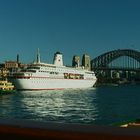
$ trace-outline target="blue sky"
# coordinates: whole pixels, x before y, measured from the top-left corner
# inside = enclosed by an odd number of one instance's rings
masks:
[[[84,53],[89,54],[93,58],[106,52],[117,49],[134,49],[140,51],[140,0],[0,0],[0,62],[4,62],[6,60],[16,60],[16,55],[19,53],[21,62],[26,63],[32,62],[34,60],[38,47],[40,50],[42,62],[52,63],[54,53],[58,51],[62,52],[64,57],[64,63],[70,66],[73,55],[79,55],[81,58]]]

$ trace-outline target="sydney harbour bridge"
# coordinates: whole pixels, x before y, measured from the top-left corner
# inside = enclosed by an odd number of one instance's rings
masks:
[[[137,50],[127,49],[117,49],[119,50],[114,50],[103,54],[95,58],[91,61],[91,66],[93,71],[95,71],[97,77],[100,82],[117,82],[124,83],[135,81],[136,82],[140,81],[140,52],[136,51]]]

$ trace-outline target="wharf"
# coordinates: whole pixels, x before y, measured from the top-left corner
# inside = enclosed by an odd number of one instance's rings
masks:
[[[0,122],[0,135],[2,140],[2,138],[11,139],[18,139],[23,140],[21,139],[27,140],[28,139],[32,140],[41,139],[49,139],[53,140],[57,139],[62,140],[88,140],[92,139],[109,140],[126,140],[124,139],[131,140],[139,140],[140,138],[140,128],[124,128],[112,126],[102,126],[96,125],[76,124],[70,124],[46,122],[29,121],[21,120],[5,119],[1,119]]]

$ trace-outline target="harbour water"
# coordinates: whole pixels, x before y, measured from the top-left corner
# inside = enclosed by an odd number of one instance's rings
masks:
[[[54,122],[73,123],[91,124],[106,125],[115,125],[118,123],[136,119],[140,118],[140,85],[124,85],[122,86],[107,86],[97,87],[89,89],[80,90],[63,90],[57,91],[59,90],[47,91],[17,91],[17,93],[6,95],[0,95],[0,118],[21,119],[25,120],[48,121]]]

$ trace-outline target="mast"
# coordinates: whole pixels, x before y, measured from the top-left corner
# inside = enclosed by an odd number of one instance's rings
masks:
[[[38,47],[37,54],[37,63],[40,63],[40,54],[39,49]]]

